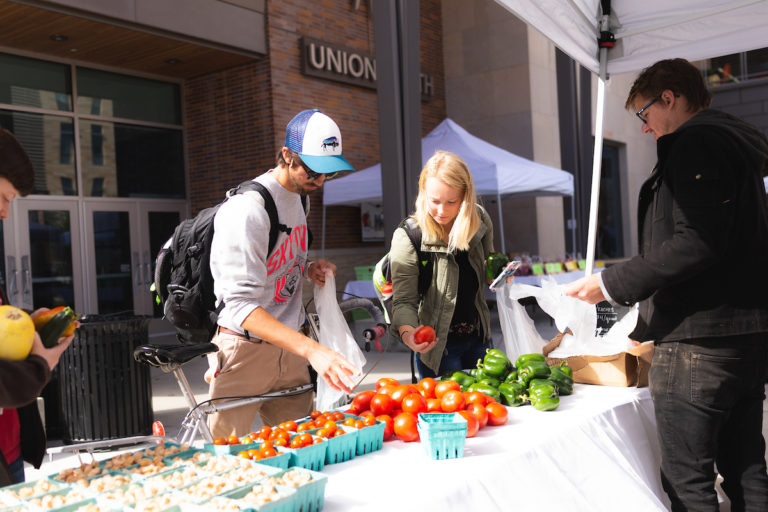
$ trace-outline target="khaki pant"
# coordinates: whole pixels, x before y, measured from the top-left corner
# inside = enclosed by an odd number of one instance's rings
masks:
[[[211,398],[248,396],[277,391],[309,383],[310,379],[307,360],[266,342],[248,340],[231,334],[219,333],[211,341],[219,347],[219,351],[208,355],[209,369],[206,373]],[[219,412],[209,415],[208,424],[214,437],[225,437],[229,435],[243,436],[250,433],[257,413],[265,425],[273,426],[285,421],[307,416],[312,410],[314,396],[311,391],[298,395],[276,399],[272,399]]]

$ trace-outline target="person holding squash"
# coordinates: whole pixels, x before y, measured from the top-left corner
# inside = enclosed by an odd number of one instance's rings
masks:
[[[51,372],[75,336],[71,335],[59,339],[59,344],[51,348],[45,348],[38,333],[33,329],[25,330],[23,326],[25,313],[16,309],[17,313],[2,319],[4,336],[0,344],[15,343],[28,343],[28,339],[10,339],[12,335],[32,337],[31,349],[26,357],[21,359],[0,359],[0,487],[24,481],[24,460],[39,468],[46,450],[46,438],[35,400],[51,377]],[[0,128],[0,219],[8,219],[11,203],[18,195],[25,196],[32,191],[34,175],[31,161],[15,137],[7,130]],[[8,299],[4,289],[0,286],[0,306],[9,306]],[[44,308],[33,312],[33,317],[48,310]]]

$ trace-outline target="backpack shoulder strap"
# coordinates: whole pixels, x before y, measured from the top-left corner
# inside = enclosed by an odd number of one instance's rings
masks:
[[[406,232],[415,250],[420,262],[424,259],[422,255],[421,246],[422,233],[420,227],[415,219],[409,216],[402,221],[399,226],[401,228]]]
[[[418,263],[418,287],[419,295],[423,297],[431,283],[432,277],[432,268],[433,262],[431,253],[426,253],[421,250],[422,233],[420,227],[415,219],[409,216],[402,221],[399,226],[406,232],[416,252]]]
[[[259,192],[264,201],[264,206],[269,218],[270,222],[268,249],[267,254],[271,253],[275,247],[279,231],[283,231],[290,235],[292,229],[284,225],[279,223],[279,219],[276,205],[268,189],[260,182],[249,180],[241,184],[230,192],[231,195],[245,193],[243,192],[254,191]],[[303,205],[306,198],[302,198]]]
[[[273,251],[276,244],[279,231],[285,232],[288,236],[292,233],[292,228],[280,223],[276,205],[268,189],[260,182],[250,180],[240,184],[235,188],[229,191],[227,195],[228,197],[235,194],[239,194],[250,191],[254,191],[259,192],[264,201],[264,206],[270,220],[270,225],[268,249],[267,254]],[[300,196],[303,209],[306,215],[307,207],[307,195]]]

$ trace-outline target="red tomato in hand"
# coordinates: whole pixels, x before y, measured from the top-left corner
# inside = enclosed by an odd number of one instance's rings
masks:
[[[376,393],[373,397],[370,402],[370,409],[376,416],[383,415],[388,415],[393,411],[395,404],[390,396],[382,393]]]
[[[406,442],[411,442],[419,439],[419,435],[417,427],[417,418],[413,413],[403,412],[398,415],[394,418],[393,429],[396,436]]]
[[[386,414],[376,416],[376,420],[381,421],[385,424],[383,436],[383,441],[387,441],[393,436],[394,432],[394,421],[392,417]]]
[[[507,422],[508,416],[508,412],[506,407],[501,404],[495,402],[486,405],[486,409],[488,413],[488,423],[493,426],[503,425]]]
[[[457,412],[467,421],[467,432],[466,437],[469,438],[474,437],[477,433],[479,429],[479,421],[474,415],[474,414],[467,410],[462,410]]]
[[[465,409],[475,415],[479,422],[479,428],[481,429],[485,427],[488,423],[489,417],[488,412],[484,406],[476,403],[468,403]]]
[[[420,326],[416,331],[413,338],[415,343],[418,344],[428,343],[434,341],[436,335],[435,331],[432,327],[428,326]]]
[[[427,403],[425,398],[419,393],[411,393],[403,398],[402,403],[402,408],[403,412],[409,412],[415,414],[421,413],[427,411]]]

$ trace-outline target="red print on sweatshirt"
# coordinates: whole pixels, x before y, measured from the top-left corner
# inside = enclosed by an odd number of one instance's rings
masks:
[[[304,259],[299,257],[306,253],[306,224],[292,229],[291,233],[276,249],[267,261],[267,275],[277,272],[283,274],[277,278],[275,287],[274,300],[279,303],[285,302],[293,296],[297,289],[302,275]]]

